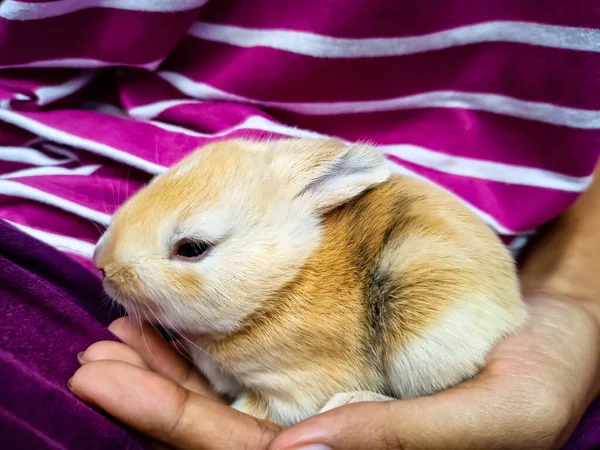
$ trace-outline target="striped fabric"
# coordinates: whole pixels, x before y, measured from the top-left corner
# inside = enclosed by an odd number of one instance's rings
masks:
[[[346,141],[370,141],[386,154],[395,172],[428,180],[454,192],[517,252],[533,230],[565,210],[589,184],[600,153],[600,4],[595,0],[508,0],[489,2],[476,0],[102,0],[6,0],[0,3],[0,216],[26,232],[65,251],[87,265],[97,239],[116,208],[150,178],[196,148],[221,139],[336,136]]]

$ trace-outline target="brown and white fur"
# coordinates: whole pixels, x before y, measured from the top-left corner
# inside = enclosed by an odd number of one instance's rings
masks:
[[[234,408],[287,426],[324,410],[351,402],[422,396],[444,389],[476,374],[497,340],[517,329],[526,318],[512,259],[495,234],[452,195],[432,185],[406,177],[391,176],[383,157],[368,145],[347,145],[333,140],[284,140],[267,142],[230,141],[212,144],[194,153],[151,182],[120,209],[97,247],[94,263],[104,271],[106,292],[130,309],[136,309],[180,331],[189,342],[193,359],[218,392],[235,397]],[[183,238],[214,243],[203,259],[193,262],[176,257],[174,249]]]

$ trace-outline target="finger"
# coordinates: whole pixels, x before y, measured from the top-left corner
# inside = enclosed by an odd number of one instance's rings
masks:
[[[521,449],[553,448],[552,436],[545,435],[543,425],[538,415],[540,408],[535,405],[520,405],[486,390],[485,386],[476,384],[474,388],[456,388],[439,395],[410,400],[375,403],[357,403],[341,407],[312,417],[281,433],[272,443],[268,450],[299,450],[307,447],[312,450],[407,449],[487,449],[491,450],[508,448]]]
[[[418,449],[448,449],[469,448],[466,444],[465,430],[461,429],[460,424],[455,422],[456,428],[452,428],[450,416],[440,422],[437,416],[428,417],[423,414],[423,410],[408,402],[400,408],[396,404],[401,402],[367,402],[352,404],[317,415],[283,432],[271,445],[270,450],[297,449],[309,448],[312,450],[397,449],[413,448]],[[446,416],[453,413],[446,410]]]
[[[90,362],[102,360],[114,360],[121,361],[143,368],[148,368],[142,357],[134,350],[126,344],[112,341],[100,341],[93,344],[77,356],[82,365]]]
[[[195,392],[220,401],[219,397],[213,392],[205,378],[168,343],[151,327],[145,324],[141,327],[131,322],[127,316],[114,321],[109,327],[110,331],[141,355],[147,366],[152,370],[180,384],[184,387]]]
[[[318,450],[339,450],[370,449],[374,450],[385,449],[405,449],[407,442],[401,439],[392,425],[402,418],[392,418],[389,402],[376,403],[366,402],[364,403],[357,403],[334,409],[312,417],[281,433],[272,443],[268,450],[299,450],[303,449]]]
[[[186,449],[243,449],[254,450],[265,449],[281,429],[277,425],[259,420],[185,389],[178,384],[154,373],[120,361],[103,360],[83,365],[70,380],[70,389],[81,399],[102,409],[127,425],[177,448]]]

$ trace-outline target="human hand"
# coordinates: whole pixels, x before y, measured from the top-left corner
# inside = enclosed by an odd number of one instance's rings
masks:
[[[211,391],[206,380],[190,363],[148,325],[141,328],[124,317],[112,323],[109,329],[124,342],[103,341],[93,344],[79,358],[82,366],[69,381],[69,388],[84,401],[107,412],[122,422],[141,432],[173,447],[181,449],[237,449],[254,450],[265,449],[282,428],[277,425],[259,420],[228,407],[223,400]]]
[[[226,406],[209,388],[205,380],[159,336],[147,327],[144,335],[126,319],[118,319],[110,328],[125,343],[101,342],[93,345],[82,355],[86,362],[70,381],[72,391],[84,400],[105,410],[123,422],[177,448],[215,449],[222,448],[267,449],[278,450],[296,448],[308,445],[324,445],[334,449],[420,449],[483,448],[540,449],[557,448],[569,435],[587,406],[599,389],[598,377],[600,332],[594,319],[582,308],[574,304],[545,297],[530,300],[531,320],[526,329],[502,342],[491,354],[487,365],[476,378],[429,397],[392,402],[352,404],[315,416],[287,430],[240,413]]]

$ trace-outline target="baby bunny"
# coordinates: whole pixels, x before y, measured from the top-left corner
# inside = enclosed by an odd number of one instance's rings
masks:
[[[526,317],[512,258],[493,232],[448,192],[408,177],[391,175],[383,157],[368,145],[347,145],[334,140],[283,140],[264,142],[232,141],[211,144],[193,153],[134,195],[114,216],[94,255],[95,265],[104,272],[104,289],[132,313],[155,320],[181,333],[198,368],[209,378],[215,390],[234,399],[232,407],[261,418],[289,426],[321,411],[352,402],[429,395],[475,375],[496,342],[522,325]]]

